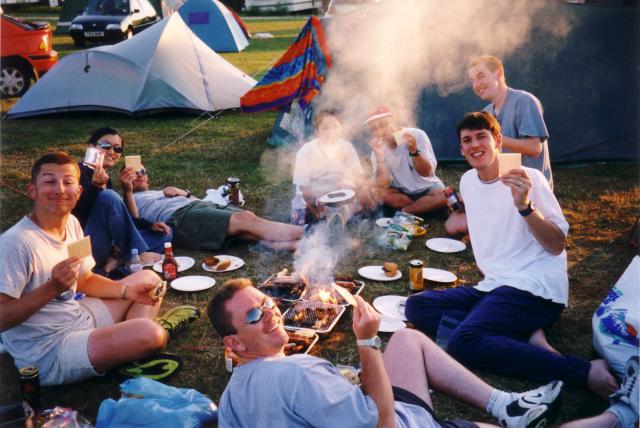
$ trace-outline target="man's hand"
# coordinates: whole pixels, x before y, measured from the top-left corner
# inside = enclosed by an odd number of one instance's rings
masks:
[[[166,187],[163,191],[165,197],[172,198],[178,196],[186,196],[187,192],[181,189],[174,187],[169,186],[171,187]]]
[[[368,339],[374,337],[378,332],[380,321],[380,314],[375,311],[372,306],[359,296],[354,296],[358,304],[353,310],[353,330],[357,339]]]
[[[74,286],[77,282],[80,267],[82,260],[77,257],[71,257],[60,262],[53,267],[51,275],[51,281],[55,289],[61,294]]]
[[[418,149],[417,142],[415,138],[411,133],[407,132],[403,133],[402,137],[406,142],[407,146],[410,153],[415,153]]]
[[[153,306],[156,302],[151,296],[151,291],[155,289],[155,287],[159,285],[162,282],[161,281],[157,283],[139,283],[131,284],[127,285],[125,296],[126,299],[141,304]]]
[[[103,165],[99,165],[95,167],[92,177],[92,184],[97,187],[104,189],[109,179],[109,177],[107,173],[102,166]]]
[[[369,144],[372,150],[375,154],[376,156],[376,160],[379,162],[383,161],[383,156],[385,143],[383,139],[382,138],[378,138],[373,140],[369,142]]]
[[[163,222],[156,222],[151,225],[151,230],[157,232],[162,232],[166,235],[170,235],[171,230],[169,226]]]
[[[133,192],[133,181],[136,177],[136,172],[129,167],[125,167],[120,171],[119,178],[123,191],[128,192]]]
[[[514,204],[518,210],[525,210],[529,203],[529,193],[532,184],[530,178],[523,169],[511,169],[507,174],[502,176],[502,182],[509,187],[510,187],[514,202]]]

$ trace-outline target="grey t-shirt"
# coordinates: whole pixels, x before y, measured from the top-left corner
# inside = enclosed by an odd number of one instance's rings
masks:
[[[501,133],[505,136],[512,138],[539,137],[542,141],[542,152],[536,157],[522,155],[522,162],[523,166],[531,167],[542,172],[553,191],[553,183],[548,144],[548,132],[543,117],[543,109],[539,100],[533,95],[525,91],[508,88],[507,98],[500,112],[496,116],[494,104],[487,105],[484,109],[496,117],[501,127]],[[503,147],[505,154],[511,151]]]
[[[358,387],[348,382],[332,364],[325,360],[307,355],[296,355],[285,357],[275,357],[258,359],[236,368],[220,400],[219,415],[219,427],[299,427],[356,428],[375,427],[378,419],[378,412],[375,402]],[[421,407],[400,402],[395,402],[396,427],[438,427],[431,414]]]
[[[25,217],[0,236],[0,293],[17,299],[34,291],[45,283],[51,275],[52,269],[59,262],[68,258],[67,244],[83,238],[83,232],[77,219],[70,214],[66,227],[66,239],[62,241],[54,239],[29,219]],[[38,367],[41,379],[46,383],[47,376],[57,357],[58,346],[65,336],[73,332],[93,328],[95,323],[88,312],[84,311],[76,300],[59,301],[54,299],[48,303],[24,322],[17,326],[2,332],[2,339],[8,351],[13,357],[18,368],[30,366]],[[90,272],[95,263],[92,257],[86,257],[80,267],[81,275]]]
[[[420,175],[414,168],[412,158],[409,154],[408,144],[402,144],[394,149],[384,146],[384,162],[388,169],[392,180],[391,186],[399,189],[408,194],[414,194],[422,192],[437,184],[442,185],[441,181],[435,174],[437,163],[429,138],[424,131],[416,128],[402,128],[403,131],[410,133],[415,137],[420,155],[428,161],[431,165],[432,170],[430,175],[426,177]],[[376,155],[372,151],[371,158],[373,169],[372,174],[375,179],[377,173],[376,164]]]
[[[178,196],[169,198],[164,195],[163,191],[149,190],[148,191],[136,192],[133,194],[140,217],[152,222],[161,222],[168,223],[175,211],[197,200],[197,199]]]

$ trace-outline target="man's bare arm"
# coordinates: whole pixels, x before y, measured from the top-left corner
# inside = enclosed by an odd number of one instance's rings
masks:
[[[520,153],[526,155],[530,157],[537,157],[542,151],[542,142],[541,138],[537,137],[533,137],[517,138],[507,137],[503,135],[502,138],[502,142],[503,146],[511,151],[516,153]]]

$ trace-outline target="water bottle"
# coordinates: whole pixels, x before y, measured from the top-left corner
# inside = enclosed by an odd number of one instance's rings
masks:
[[[138,249],[136,248],[132,248],[131,253],[131,257],[129,263],[129,269],[131,273],[140,272],[143,268],[140,258],[138,254]]]
[[[302,191],[298,188],[294,197],[291,202],[291,223],[295,225],[304,225],[306,221],[305,222],[306,210],[306,203],[303,197]]]

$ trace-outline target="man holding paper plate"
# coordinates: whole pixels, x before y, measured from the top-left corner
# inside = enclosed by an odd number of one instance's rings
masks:
[[[576,356],[561,355],[548,344],[542,330],[557,321],[568,302],[567,256],[565,251],[569,226],[555,197],[542,173],[536,169],[523,167],[501,172],[499,153],[502,142],[499,123],[489,112],[467,113],[457,127],[462,154],[473,168],[461,177],[460,190],[465,202],[470,237],[475,260],[485,278],[473,287],[461,287],[438,291],[434,290],[410,296],[406,302],[405,315],[410,322],[433,337],[443,339],[447,336],[446,348],[449,353],[468,367],[545,382],[554,379],[587,386],[594,391],[613,391],[616,383],[603,360],[590,361]]]

